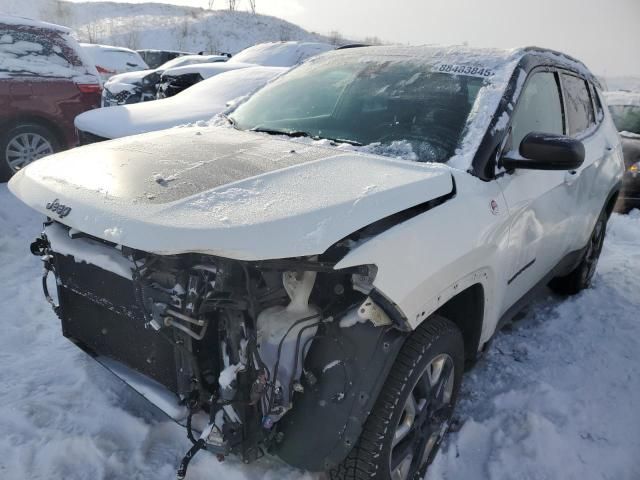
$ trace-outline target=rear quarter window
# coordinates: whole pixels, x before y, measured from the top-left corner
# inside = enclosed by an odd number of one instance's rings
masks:
[[[588,84],[584,79],[570,74],[562,74],[562,84],[564,89],[566,106],[566,111],[569,123],[569,135],[574,136],[578,136],[595,124],[595,115]]]

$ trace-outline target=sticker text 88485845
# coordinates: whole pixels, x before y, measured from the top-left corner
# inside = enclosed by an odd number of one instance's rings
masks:
[[[444,73],[448,73],[453,74],[480,77],[486,78],[494,75],[494,71],[489,68],[478,66],[461,65],[449,64],[439,64],[434,67],[433,71]]]

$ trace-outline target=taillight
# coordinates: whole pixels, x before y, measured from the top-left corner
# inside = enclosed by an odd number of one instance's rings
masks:
[[[101,85],[97,84],[88,84],[76,83],[76,85],[81,92],[84,93],[101,93],[102,89]]]
[[[96,65],[96,67],[97,71],[101,74],[113,74],[117,73],[113,70],[110,70],[100,66]]]

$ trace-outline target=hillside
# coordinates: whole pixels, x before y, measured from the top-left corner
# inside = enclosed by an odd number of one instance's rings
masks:
[[[93,43],[102,43],[128,47],[134,49],[149,48],[215,52],[220,51],[234,53],[254,44],[267,41],[290,40],[327,41],[325,37],[312,33],[279,18],[239,11],[213,10],[155,3],[134,4],[113,2],[84,2],[76,3],[59,0],[2,0],[0,12],[25,16],[73,27],[80,40]]]

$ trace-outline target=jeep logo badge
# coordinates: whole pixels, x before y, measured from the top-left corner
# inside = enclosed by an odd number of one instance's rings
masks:
[[[58,199],[56,199],[51,202],[46,204],[46,209],[58,214],[59,217],[62,218],[66,217],[71,212],[72,208],[60,203]]]

